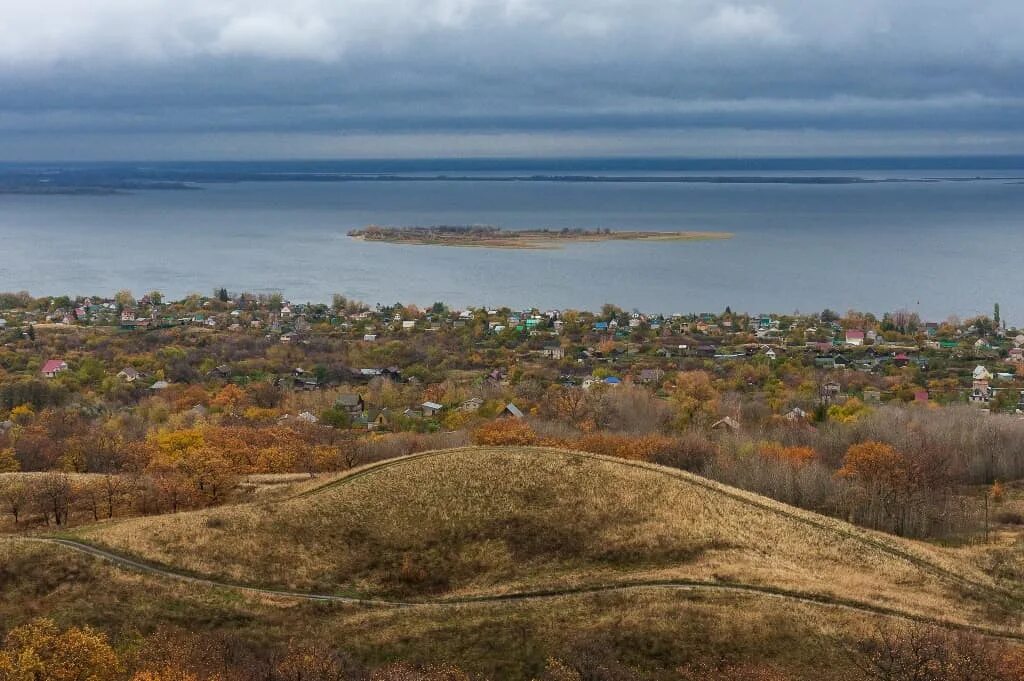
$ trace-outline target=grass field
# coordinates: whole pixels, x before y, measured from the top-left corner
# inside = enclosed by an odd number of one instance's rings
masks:
[[[761,595],[656,591],[578,595],[545,600],[396,609],[304,602],[249,596],[234,591],[197,586],[121,570],[105,562],[55,546],[0,540],[0,634],[37,616],[53,617],[61,626],[89,624],[109,634],[119,650],[132,650],[144,637],[165,629],[208,635],[229,634],[263,650],[293,641],[313,641],[342,650],[371,666],[402,659],[420,663],[449,662],[492,679],[529,679],[536,676],[550,657],[576,660],[587,656],[604,665],[622,664],[652,673],[651,679],[690,661],[724,660],[771,665],[787,672],[792,679],[818,680],[850,664],[841,646],[873,631],[874,619],[860,613],[786,601]]]
[[[412,457],[369,468],[287,500],[99,524],[75,532],[83,540],[160,565],[228,582],[328,593],[425,600],[651,580],[690,579],[763,586],[864,603],[952,621],[1018,629],[1019,602],[999,594],[988,576],[950,553],[926,545],[893,539],[668,469],[588,455],[541,448],[465,448]]]

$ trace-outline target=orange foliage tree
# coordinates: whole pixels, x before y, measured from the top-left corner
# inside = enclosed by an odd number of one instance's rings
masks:
[[[538,439],[536,434],[527,422],[517,419],[497,419],[484,424],[474,431],[474,442],[479,445],[490,446],[527,446],[537,444]]]

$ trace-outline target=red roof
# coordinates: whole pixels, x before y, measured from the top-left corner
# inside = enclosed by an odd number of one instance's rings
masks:
[[[860,330],[846,330],[846,338],[859,338],[864,339],[864,332]]]
[[[63,360],[55,359],[50,360],[46,361],[41,370],[42,373],[54,373],[67,367]]]

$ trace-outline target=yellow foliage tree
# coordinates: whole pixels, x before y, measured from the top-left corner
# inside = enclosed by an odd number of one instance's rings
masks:
[[[675,421],[678,428],[683,429],[693,426],[706,426],[718,413],[719,394],[712,382],[711,376],[705,371],[682,371],[677,374],[672,399],[676,406],[676,417]]]
[[[88,627],[72,628],[61,631],[51,619],[38,619],[10,631],[6,638],[4,647],[0,654],[0,679],[14,681],[114,681],[121,674],[121,666],[117,657],[104,635]]]
[[[828,413],[829,418],[840,423],[853,423],[863,416],[870,412],[870,409],[862,402],[856,398],[852,398],[841,404],[829,406]]]
[[[34,412],[30,404],[22,404],[13,408],[10,413],[10,418],[16,423],[23,425],[31,421],[34,415]]]
[[[0,450],[0,473],[6,473],[17,472],[21,469],[19,463],[12,448],[8,448]]]

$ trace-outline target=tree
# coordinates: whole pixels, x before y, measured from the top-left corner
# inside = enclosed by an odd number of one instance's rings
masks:
[[[705,371],[682,371],[677,374],[672,399],[676,406],[676,412],[675,423],[677,428],[682,429],[695,426],[700,427],[708,425],[718,412],[719,394],[712,383],[711,376]]]
[[[1001,643],[970,632],[958,631],[954,632],[919,624],[903,624],[881,628],[874,637],[865,641],[851,651],[850,659],[866,679],[881,681],[1002,681],[1019,680],[1024,669],[1024,657],[1020,652]]]
[[[36,507],[43,515],[48,525],[51,514],[55,525],[59,526],[67,524],[74,496],[75,490],[70,477],[66,473],[51,472],[43,474],[33,486],[32,491]]]
[[[51,619],[37,619],[25,625],[12,629],[6,638],[4,647],[0,655],[0,679],[14,681],[114,681],[121,674],[121,664],[104,635],[88,627],[72,628],[61,631]]]
[[[20,466],[14,452],[13,448],[6,448],[4,449],[0,449],[0,473],[8,473],[17,472],[20,470]]]
[[[29,489],[23,480],[17,476],[7,476],[0,479],[0,502],[5,508],[5,512],[11,514],[16,525],[31,501]]]
[[[118,311],[135,306],[135,300],[131,291],[126,289],[116,292],[114,299],[118,309]]]
[[[479,445],[490,446],[527,446],[536,444],[537,436],[529,424],[520,419],[497,419],[480,426],[474,433],[474,442]]]
[[[903,535],[907,533],[914,512],[923,500],[922,470],[889,444],[875,441],[869,441],[853,445],[847,450],[842,467],[836,475],[854,481],[861,497],[853,502],[857,505],[852,510],[870,525]]]
[[[211,401],[211,405],[228,412],[233,413],[244,406],[247,401],[248,397],[244,391],[235,384],[228,384],[223,387]]]

